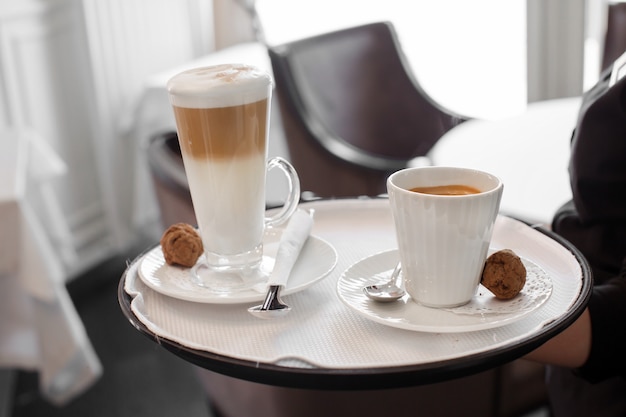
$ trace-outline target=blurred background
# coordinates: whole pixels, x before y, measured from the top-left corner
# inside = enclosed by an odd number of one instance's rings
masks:
[[[164,89],[166,78],[180,69],[211,59],[235,59],[270,66],[262,48],[319,33],[372,21],[388,20],[394,23],[407,58],[421,85],[434,99],[455,112],[478,118],[495,119],[510,117],[523,111],[528,103],[554,98],[578,96],[596,81],[600,72],[607,0],[449,0],[444,2],[389,0],[105,0],[22,0],[0,2],[0,123],[4,128],[1,141],[17,140],[9,131],[29,130],[43,139],[68,167],[65,173],[52,181],[48,196],[59,203],[54,216],[50,215],[49,199],[33,195],[31,204],[44,220],[41,224],[59,262],[66,283],[91,279],[86,272],[103,261],[125,254],[135,246],[160,235],[159,215],[144,154],[148,139],[173,123]],[[279,133],[273,136],[270,153],[289,157]]]
[[[0,123],[6,127],[34,129],[68,166],[67,173],[54,181],[53,192],[59,201],[65,225],[44,224],[63,265],[67,281],[103,259],[128,247],[159,218],[141,151],[148,136],[163,127],[161,101],[146,96],[152,76],[163,74],[224,49],[265,39],[268,44],[277,44],[313,34],[375,20],[391,20],[395,25],[405,52],[420,83],[434,99],[458,113],[481,118],[503,118],[523,110],[527,102],[579,95],[598,75],[604,1],[594,0],[488,0],[416,1],[409,4],[400,0],[318,0],[311,2],[280,0],[222,0],[26,0],[0,3]],[[274,153],[286,153],[280,143],[274,144]],[[247,59],[245,48],[235,57]],[[254,25],[253,10],[262,26]]]

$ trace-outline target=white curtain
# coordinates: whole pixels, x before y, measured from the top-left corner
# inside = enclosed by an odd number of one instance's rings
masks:
[[[183,64],[214,49],[212,0],[200,0],[175,1],[167,0],[82,0],[86,34],[86,42],[89,53],[95,110],[93,120],[95,136],[93,140],[98,162],[98,173],[103,189],[106,218],[105,229],[110,235],[115,247],[123,247],[135,239],[133,212],[133,200],[142,184],[129,180],[135,177],[138,169],[136,142],[132,128],[136,117],[136,106],[141,97],[147,79],[154,74]]]
[[[527,0],[528,20],[528,102],[581,95],[583,87],[583,72],[585,21],[585,0]]]
[[[236,44],[258,40],[257,22],[255,15],[255,0],[214,0],[214,22],[215,44],[217,50]]]

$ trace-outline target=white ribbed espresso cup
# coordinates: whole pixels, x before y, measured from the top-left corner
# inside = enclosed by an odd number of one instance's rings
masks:
[[[418,167],[401,170],[391,175],[386,181],[396,232],[405,288],[414,301],[429,307],[450,307],[462,305],[470,301],[476,292],[488,250],[503,191],[503,183],[496,176],[477,170],[452,167]],[[463,185],[477,189],[478,193],[463,195],[439,195],[410,191],[417,187],[430,187],[444,185]]]

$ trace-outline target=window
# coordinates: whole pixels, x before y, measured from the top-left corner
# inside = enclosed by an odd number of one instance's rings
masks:
[[[390,20],[395,26],[405,53],[422,87],[438,102],[454,111],[472,117],[491,119],[506,117],[525,109],[527,100],[526,53],[526,0],[475,0],[471,2],[464,0],[433,1],[379,0],[319,0],[308,2],[285,0],[257,0],[257,7],[268,43],[273,45],[327,31],[374,21]]]

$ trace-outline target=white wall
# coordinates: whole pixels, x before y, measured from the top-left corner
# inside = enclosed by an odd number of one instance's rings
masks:
[[[125,134],[123,127],[146,76],[207,53],[213,48],[212,39],[203,37],[212,31],[212,0],[173,1],[169,0],[21,0],[0,2],[0,124],[14,128],[24,127],[36,132],[45,139],[67,164],[68,172],[54,187],[53,191],[60,203],[70,233],[60,236],[52,225],[47,226],[48,235],[63,262],[68,278],[130,244],[138,236],[132,225],[132,204],[135,142]],[[3,136],[0,140],[16,140]]]
[[[201,36],[212,31],[202,28],[212,28],[212,10],[202,7],[207,3],[199,0],[183,2],[164,0],[84,0],[83,4],[87,37],[87,47],[90,57],[95,109],[93,116],[93,122],[96,128],[94,138],[98,160],[99,177],[106,196],[105,205],[115,245],[123,245],[132,240],[136,232],[133,228],[132,202],[136,184],[134,183],[136,142],[134,137],[128,135],[127,127],[132,124],[135,102],[141,94],[144,80],[151,74],[190,60],[195,57],[208,53],[212,48],[211,39],[199,43]]]

